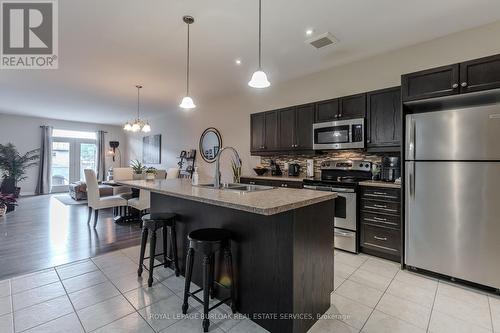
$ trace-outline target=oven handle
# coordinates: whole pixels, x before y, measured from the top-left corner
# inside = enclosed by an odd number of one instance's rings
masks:
[[[342,237],[346,237],[353,238],[355,235],[356,234],[343,232],[338,231],[334,231],[334,235],[340,236]]]
[[[303,185],[303,188],[306,189],[317,190],[322,191],[335,192],[350,193],[354,193],[355,191],[354,189],[346,188],[336,188],[325,186],[304,185]]]

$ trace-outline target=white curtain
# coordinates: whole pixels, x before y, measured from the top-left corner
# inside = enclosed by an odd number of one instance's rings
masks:
[[[37,184],[35,194],[39,195],[43,194],[47,194],[51,192],[51,169],[52,147],[52,132],[53,128],[50,126],[41,126],[41,139],[40,154],[38,176]]]
[[[105,154],[106,150],[105,145],[105,131],[98,130],[97,135],[97,168],[96,172],[97,176],[97,179],[100,180],[104,181],[106,176],[105,163]]]

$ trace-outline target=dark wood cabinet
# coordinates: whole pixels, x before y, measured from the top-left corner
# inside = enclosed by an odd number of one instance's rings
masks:
[[[255,152],[264,150],[265,146],[264,136],[265,134],[265,113],[258,113],[256,114],[251,114],[251,152]]]
[[[333,100],[322,101],[316,103],[315,112],[315,122],[317,123],[324,122],[333,121],[337,119],[339,114],[339,99],[331,99]]]
[[[417,72],[408,74],[402,76],[402,101],[408,101],[459,94],[460,91],[459,86],[459,65],[455,64]]]
[[[308,104],[285,109],[284,109],[279,112],[280,122],[280,147],[282,151],[301,150],[311,150],[313,145],[312,128],[314,121],[314,104]]]
[[[295,140],[296,149],[301,150],[311,150],[313,147],[313,126],[315,113],[314,112],[314,104],[308,104],[306,105],[298,106],[296,109],[296,127]]]
[[[278,111],[270,111],[261,113],[253,114],[251,116],[251,152],[254,153],[278,150],[279,146],[278,119]]]
[[[265,112],[265,142],[264,146],[265,146],[264,150],[271,151],[278,150],[279,146],[279,136],[278,127],[279,123],[278,120],[278,112],[276,111]]]
[[[361,251],[374,255],[399,262],[401,259],[401,215],[400,211],[401,201],[401,190],[396,188],[361,186],[360,213],[360,223],[361,227],[360,244]]]
[[[395,87],[367,93],[367,147],[368,151],[396,151],[400,149],[401,141],[401,130],[402,126],[401,121],[401,87]]]
[[[315,122],[325,122],[343,119],[361,118],[366,116],[366,93],[354,95],[318,102],[316,103],[315,118]]]
[[[460,91],[463,93],[478,91],[483,90],[500,88],[500,55],[497,55],[460,63]]]
[[[359,94],[340,98],[339,105],[339,114],[337,119],[346,119],[361,118],[365,117],[366,113],[366,95],[364,92],[363,94]]]
[[[280,125],[280,150],[293,150],[295,145],[296,120],[296,110],[293,106],[292,108],[284,109],[279,111]]]

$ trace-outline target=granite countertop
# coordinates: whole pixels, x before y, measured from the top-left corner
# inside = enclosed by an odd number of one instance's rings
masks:
[[[287,181],[292,181],[301,182],[305,179],[308,177],[300,176],[295,176],[297,177],[292,176],[288,176],[284,175],[280,176],[262,175],[264,176],[252,175],[253,176],[251,176],[245,175],[240,177],[242,178],[259,179],[264,180],[268,180]]]
[[[210,204],[249,212],[264,215],[272,215],[326,201],[331,200],[337,197],[336,192],[326,192],[302,189],[278,188],[267,190],[252,192],[247,192],[232,190],[223,190],[199,187],[191,185],[191,181],[187,179],[174,179],[170,180],[157,180],[151,181],[141,180],[117,181],[118,184],[146,190],[157,193]]]
[[[364,186],[382,187],[391,188],[396,188],[400,189],[401,188],[401,184],[399,182],[398,184],[390,182],[380,181],[366,180],[368,181],[363,181],[359,182],[359,185]]]

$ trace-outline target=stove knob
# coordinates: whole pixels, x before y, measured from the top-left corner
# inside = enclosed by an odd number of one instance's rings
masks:
[[[363,166],[362,162],[359,166],[362,167],[363,167]]]
[[[369,164],[365,164],[365,167],[368,168],[371,166]]]

